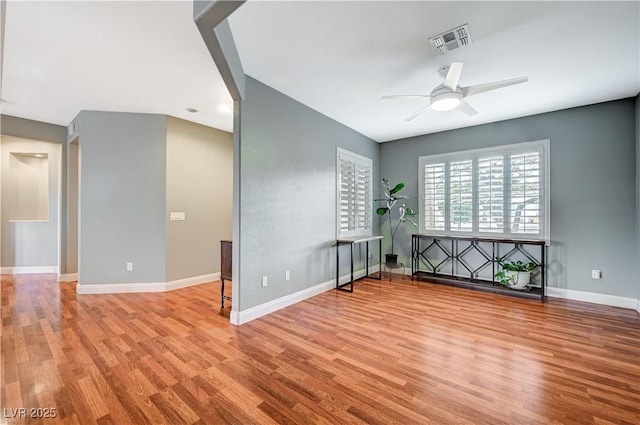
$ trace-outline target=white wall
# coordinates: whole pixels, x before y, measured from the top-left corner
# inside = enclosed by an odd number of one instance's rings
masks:
[[[166,213],[167,239],[166,280],[171,281],[220,272],[220,239],[231,239],[232,227],[233,146],[232,135],[233,134],[168,116],[167,123],[167,168],[166,183],[167,209]],[[185,212],[186,221],[169,221],[169,212]]]

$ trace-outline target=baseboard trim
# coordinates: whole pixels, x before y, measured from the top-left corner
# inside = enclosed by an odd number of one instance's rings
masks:
[[[59,274],[58,277],[58,282],[71,282],[78,281],[78,273],[71,273],[69,274]]]
[[[547,287],[546,292],[549,297],[562,298],[573,300],[593,303],[631,309],[636,309],[636,307],[640,307],[640,301],[634,298],[631,298],[590,292],[573,290],[563,288]]]
[[[199,285],[210,282],[220,280],[220,272],[214,273],[198,276],[171,281],[166,283],[166,290],[169,291],[186,287]]]
[[[230,322],[234,325],[241,325],[284,308],[325,292],[336,287],[336,281],[332,279],[314,286],[296,292],[248,309],[242,311],[232,310],[230,313]],[[341,284],[350,281],[350,274],[341,276],[339,280]],[[354,278],[357,279],[365,276],[364,270],[354,272]],[[374,273],[378,271],[378,266],[372,266],[369,273]]]
[[[101,294],[124,293],[138,293],[165,292],[173,290],[202,284],[217,280],[219,280],[220,272],[187,278],[177,280],[168,282],[138,283],[102,284],[78,284],[75,291],[79,294]]]
[[[15,267],[0,267],[0,274],[58,274],[59,272],[58,266],[19,266]]]

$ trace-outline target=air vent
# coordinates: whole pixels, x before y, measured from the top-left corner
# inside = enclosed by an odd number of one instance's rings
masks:
[[[471,36],[469,31],[468,24],[463,25],[430,38],[431,44],[437,49],[439,53],[443,54],[451,50],[457,49],[462,46],[466,46],[472,44]]]

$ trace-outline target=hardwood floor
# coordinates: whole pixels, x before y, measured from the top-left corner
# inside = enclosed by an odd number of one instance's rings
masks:
[[[399,280],[358,281],[353,294],[333,290],[237,328],[228,323],[228,309],[220,314],[218,282],[157,294],[75,295],[75,284],[57,284],[50,275],[2,276],[2,423],[65,424],[428,424],[640,424],[640,315],[635,311],[550,298],[548,303],[486,294],[445,286]],[[55,418],[19,418],[24,407],[26,416],[41,415],[55,408]]]

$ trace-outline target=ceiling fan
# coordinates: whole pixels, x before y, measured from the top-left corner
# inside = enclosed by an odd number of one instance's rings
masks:
[[[381,97],[383,100],[415,97],[426,98],[430,98],[430,103],[415,112],[404,120],[410,121],[429,108],[438,111],[449,111],[457,108],[459,110],[471,116],[477,114],[477,111],[466,102],[465,99],[474,95],[488,91],[526,82],[528,81],[528,76],[464,87],[458,85],[464,63],[462,62],[453,62],[450,66],[441,68],[441,73],[444,77],[444,82],[433,89],[429,95],[390,95]]]

